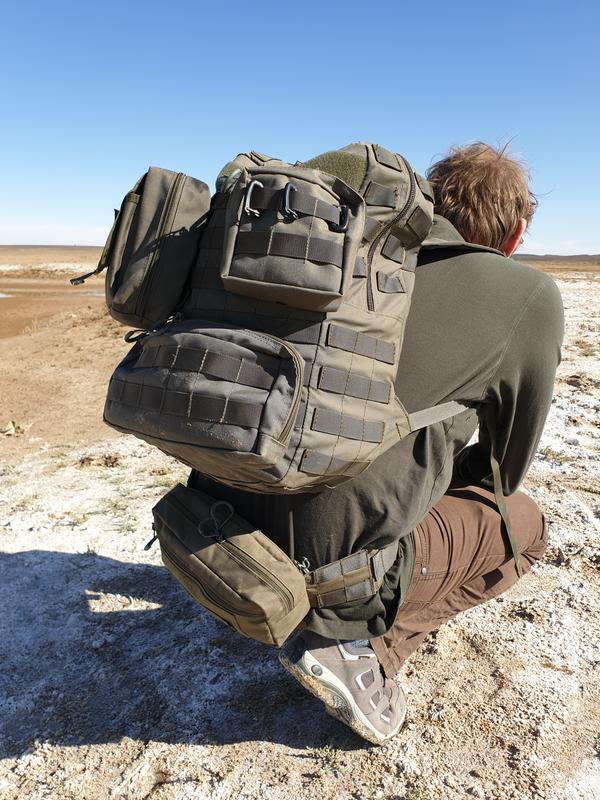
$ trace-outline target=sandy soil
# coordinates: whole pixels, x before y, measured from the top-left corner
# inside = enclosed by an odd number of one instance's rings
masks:
[[[75,269],[82,263],[97,263],[103,248],[90,246],[17,245],[0,245],[0,271],[12,271],[16,268],[39,268],[47,270],[58,269],[57,265],[61,265],[68,269],[74,265]]]
[[[571,800],[600,798],[600,422],[600,276],[576,272],[556,275],[566,306],[567,338],[549,422],[526,487],[546,511],[551,528],[549,554],[511,593],[461,616],[429,639],[397,676],[408,695],[409,715],[406,730],[382,748],[370,748],[333,719],[278,666],[275,651],[237,637],[196,607],[162,567],[158,549],[142,550],[150,535],[150,506],[187,470],[150,447],[114,433],[100,422],[105,386],[112,367],[127,348],[121,337],[124,330],[105,315],[100,299],[87,296],[79,305],[66,308],[57,293],[54,315],[34,321],[30,311],[0,339],[1,382],[0,439],[0,640],[3,656],[0,674],[0,797],[4,799],[239,800],[257,798],[428,800],[466,798]],[[0,270],[0,293],[8,286]]]

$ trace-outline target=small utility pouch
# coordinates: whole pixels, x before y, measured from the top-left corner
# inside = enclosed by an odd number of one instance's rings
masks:
[[[184,174],[150,166],[148,171],[125,197],[115,219],[96,270],[71,281],[75,285],[82,283],[90,276],[107,270],[105,284],[106,301],[110,315],[122,323],[144,329],[170,316],[181,301],[188,276],[195,261],[201,234],[210,204],[210,192],[207,184]]]
[[[334,309],[339,305],[352,280],[357,251],[363,234],[365,212],[363,199],[340,179],[317,170],[277,163],[242,170],[227,202],[221,275],[225,289],[234,293],[299,308],[314,310]]]
[[[287,555],[265,535],[236,514],[229,503],[215,500],[202,492],[178,484],[161,499],[153,509],[155,534],[158,538],[164,564],[194,599],[213,615],[244,635],[264,643],[279,646],[284,642],[309,612],[310,608],[304,576]]]

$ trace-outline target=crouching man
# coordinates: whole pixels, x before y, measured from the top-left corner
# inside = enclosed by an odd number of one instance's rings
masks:
[[[284,546],[293,531],[295,557],[314,569],[363,549],[382,549],[397,542],[398,553],[378,592],[367,600],[311,609],[300,632],[283,647],[280,662],[299,682],[324,702],[328,710],[370,742],[382,743],[401,730],[406,710],[403,693],[392,677],[428,634],[459,613],[502,593],[545,552],[547,531],[543,515],[532,500],[517,490],[533,459],[550,405],[563,332],[563,312],[560,294],[550,277],[511,259],[534,213],[535,203],[522,167],[505,153],[482,143],[454,149],[428,172],[436,197],[434,228],[420,252],[415,286],[396,383],[396,394],[410,413],[455,399],[472,407],[449,419],[415,431],[381,456],[364,474],[332,491],[288,497],[235,493],[236,508]],[[478,428],[478,442],[466,446]]]

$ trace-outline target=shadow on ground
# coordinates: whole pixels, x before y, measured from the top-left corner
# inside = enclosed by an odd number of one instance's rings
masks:
[[[116,742],[125,737],[174,743],[227,743],[259,740],[279,742],[298,749],[328,743],[338,748],[359,749],[365,745],[324,713],[320,703],[305,693],[278,665],[275,650],[247,640],[222,625],[193,603],[162,566],[125,563],[93,554],[74,554],[34,550],[12,554],[0,554],[0,637],[3,654],[0,678],[0,705],[3,709],[0,733],[0,757],[17,757],[35,741],[67,745]]]

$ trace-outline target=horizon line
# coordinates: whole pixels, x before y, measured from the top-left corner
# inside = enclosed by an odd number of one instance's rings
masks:
[[[562,259],[575,259],[579,258],[588,259],[600,259],[600,253],[572,253],[568,254],[538,253],[526,253],[518,252],[513,255],[513,259],[526,258],[541,259],[545,258]],[[0,243],[0,248],[52,248],[56,249],[75,248],[103,249],[103,244],[39,244]]]

